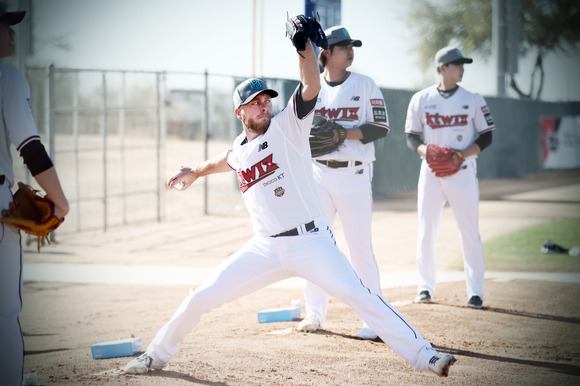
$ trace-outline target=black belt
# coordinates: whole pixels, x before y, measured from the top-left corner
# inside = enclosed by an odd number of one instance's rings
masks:
[[[348,167],[349,165],[349,161],[345,161],[327,160],[316,160],[317,162],[325,165],[330,168],[339,168]],[[362,165],[362,162],[358,161],[355,161],[354,164],[356,166]]]
[[[5,176],[4,175],[0,175],[0,185],[1,185],[3,184],[5,180]]]
[[[279,237],[292,236],[296,236],[300,234],[297,227],[293,229],[289,230],[278,234],[271,237]],[[304,224],[305,231],[308,232],[315,228],[315,224],[313,220],[311,222]]]

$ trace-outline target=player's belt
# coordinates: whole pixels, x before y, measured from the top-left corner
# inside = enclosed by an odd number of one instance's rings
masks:
[[[314,221],[310,222],[293,229],[271,236],[274,237],[297,236],[299,234],[308,232],[314,229],[315,225]],[[305,231],[301,232],[300,232],[303,228],[304,230]]]
[[[5,178],[5,176],[4,175],[0,175],[0,185],[4,184]]]
[[[317,162],[325,165],[330,168],[340,168],[352,166],[357,166],[362,165],[362,162],[358,161],[346,161],[326,160],[316,160]]]

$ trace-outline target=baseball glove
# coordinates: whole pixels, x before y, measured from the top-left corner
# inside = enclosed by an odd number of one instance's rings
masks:
[[[286,32],[298,52],[306,50],[306,44],[309,39],[316,45],[324,49],[328,47],[327,39],[321,26],[314,18],[308,18],[303,15],[299,15],[286,21]]]
[[[15,192],[13,202],[9,204],[9,209],[2,211],[2,217],[0,220],[3,224],[11,225],[37,237],[38,251],[40,250],[41,239],[45,239],[50,244],[48,235],[62,224],[62,220],[58,219],[54,214],[54,203],[49,199],[40,195],[38,191],[27,185],[20,182],[18,184],[19,189]]]
[[[333,152],[339,148],[346,138],[346,129],[335,122],[320,115],[315,115],[314,117],[309,139],[312,157],[315,158]],[[335,131],[338,131],[338,138],[337,142],[334,141]]]
[[[464,159],[463,153],[461,151],[431,144],[427,145],[426,160],[431,170],[434,172],[436,177],[444,177],[453,175],[460,169]]]

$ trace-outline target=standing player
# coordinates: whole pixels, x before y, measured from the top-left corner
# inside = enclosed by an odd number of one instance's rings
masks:
[[[301,83],[290,99],[286,108],[273,117],[271,99],[279,94],[259,79],[248,79],[236,88],[233,98],[236,115],[243,125],[243,132],[234,140],[232,150],[190,168],[183,168],[167,182],[169,189],[183,182],[183,191],[200,177],[219,172],[236,171],[240,189],[251,217],[255,234],[242,248],[224,261],[204,284],[190,293],[167,324],[160,329],[144,354],[128,363],[125,369],[125,373],[146,373],[152,369],[161,370],[177,352],[180,342],[198,323],[202,315],[214,308],[288,277],[299,276],[312,281],[356,310],[392,349],[408,360],[413,368],[419,371],[431,370],[441,376],[446,376],[455,359],[451,354],[439,355],[419,333],[380,296],[372,293],[360,282],[351,266],[335,244],[330,227],[326,223],[315,189],[309,147],[309,135],[316,101],[320,88],[318,69],[314,49],[307,40],[304,48],[294,41],[297,48]],[[300,25],[317,22],[302,17]]]
[[[476,93],[472,93],[458,85],[464,74],[464,63],[473,63],[472,59],[464,57],[456,47],[446,47],[436,52],[435,59],[439,80],[437,84],[415,94],[409,103],[405,128],[408,146],[423,157],[418,183],[418,206],[419,226],[417,252],[417,263],[419,275],[419,293],[415,299],[418,304],[432,301],[436,282],[436,242],[443,208],[446,202],[451,206],[460,232],[469,308],[482,308],[484,292],[484,261],[483,248],[479,233],[478,221],[479,191],[476,166],[476,155],[490,145],[495,127],[490,111],[483,97]],[[450,154],[450,172],[440,172],[431,160],[443,151]],[[424,142],[420,139],[423,134]]]
[[[13,199],[11,189],[15,182],[10,148],[12,144],[16,147],[34,178],[55,204],[55,215],[62,219],[68,212],[68,203],[62,189],[55,169],[41,142],[30,108],[30,91],[28,83],[22,74],[14,67],[0,63],[0,211],[8,208]],[[23,367],[24,345],[19,319],[19,314],[22,307],[22,250],[20,233],[18,229],[10,225],[0,224],[0,385],[21,385],[23,376]],[[0,58],[9,57],[12,53],[14,38],[14,31],[11,26],[20,23],[25,16],[25,12],[8,12],[0,3]]]
[[[317,189],[322,201],[324,212],[331,226],[338,213],[343,227],[350,261],[357,274],[368,288],[378,295],[382,295],[378,266],[373,253],[371,235],[373,162],[375,158],[375,149],[373,141],[386,136],[389,130],[387,112],[383,96],[379,88],[371,78],[357,73],[347,71],[354,61],[353,47],[362,47],[362,41],[352,39],[344,27],[336,26],[326,30],[329,47],[319,53],[319,61],[324,70],[320,76],[321,90],[316,106],[316,113],[334,121],[346,129],[344,142],[337,150],[330,153],[314,157],[313,166]],[[314,332],[322,326],[327,312],[328,294],[311,282],[307,282],[304,291],[306,303],[306,316],[297,328],[303,331]],[[378,336],[364,323],[362,328],[355,334],[362,339],[374,339]]]

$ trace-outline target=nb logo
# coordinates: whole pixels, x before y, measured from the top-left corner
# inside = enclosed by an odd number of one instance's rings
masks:
[[[358,101],[360,100],[360,96],[354,96],[350,99],[354,101]]]
[[[360,175],[364,174],[364,169],[361,169],[357,170],[355,174]]]
[[[258,152],[260,152],[260,151],[268,148],[268,144],[269,143],[265,142],[261,144],[259,144],[258,148]]]

